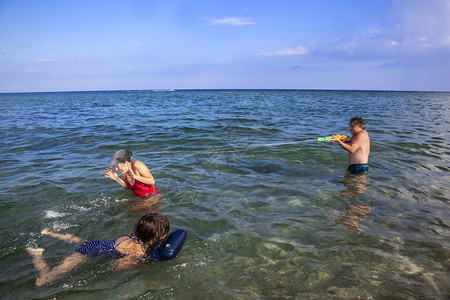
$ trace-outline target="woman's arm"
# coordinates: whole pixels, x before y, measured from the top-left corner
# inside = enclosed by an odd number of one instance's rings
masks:
[[[136,256],[130,255],[125,256],[125,257],[117,259],[117,261],[115,264],[114,271],[123,270],[131,268],[136,266],[140,261]]]
[[[112,179],[118,183],[122,186],[126,188],[127,188],[127,186],[124,180],[120,178],[115,170],[113,169],[106,168],[104,171],[105,177]]]
[[[121,258],[119,258],[115,264],[114,270],[121,270],[128,269],[134,267],[140,263],[143,262],[142,258],[145,254],[145,250],[143,250],[142,245],[135,243],[136,242],[131,240],[127,236],[128,241],[120,242],[120,238],[118,241],[119,245],[116,246],[116,250],[126,255]]]
[[[136,179],[141,182],[146,184],[153,185],[155,184],[155,181],[151,173],[145,164],[140,161],[135,161],[132,163],[132,167],[131,169],[133,174],[130,176],[135,179]]]
[[[146,253],[143,245],[128,236],[125,236],[118,239],[116,243],[115,249],[119,252],[125,255],[123,258],[117,259],[113,270],[120,270],[127,269],[133,267],[142,262],[143,262],[142,257],[144,257]]]

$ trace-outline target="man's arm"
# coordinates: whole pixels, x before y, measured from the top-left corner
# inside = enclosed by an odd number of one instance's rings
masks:
[[[354,153],[355,152],[361,147],[362,143],[362,138],[360,133],[357,134],[351,138],[350,142],[348,143],[343,142],[334,135],[333,136],[332,142],[337,142],[342,148],[350,153]]]

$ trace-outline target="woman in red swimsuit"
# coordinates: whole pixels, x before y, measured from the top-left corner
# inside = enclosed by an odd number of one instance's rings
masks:
[[[137,196],[144,197],[148,197],[153,195],[159,193],[154,186],[155,180],[147,167],[142,161],[133,161],[132,152],[125,150],[119,150],[114,154],[112,162],[104,172],[105,176],[112,179],[124,187],[132,190]],[[123,174],[123,180],[118,175],[116,170]]]

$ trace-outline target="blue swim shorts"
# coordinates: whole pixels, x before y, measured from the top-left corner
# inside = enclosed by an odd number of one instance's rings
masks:
[[[369,165],[367,164],[353,164],[349,166],[347,170],[348,171],[353,174],[361,174],[367,172],[369,169]]]

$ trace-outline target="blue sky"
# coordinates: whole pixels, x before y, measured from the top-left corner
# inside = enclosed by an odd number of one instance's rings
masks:
[[[230,88],[313,89],[402,90],[450,91],[450,0],[310,0],[250,1],[142,0],[66,1],[52,0],[0,0],[0,92],[64,91],[157,89],[226,89]]]

